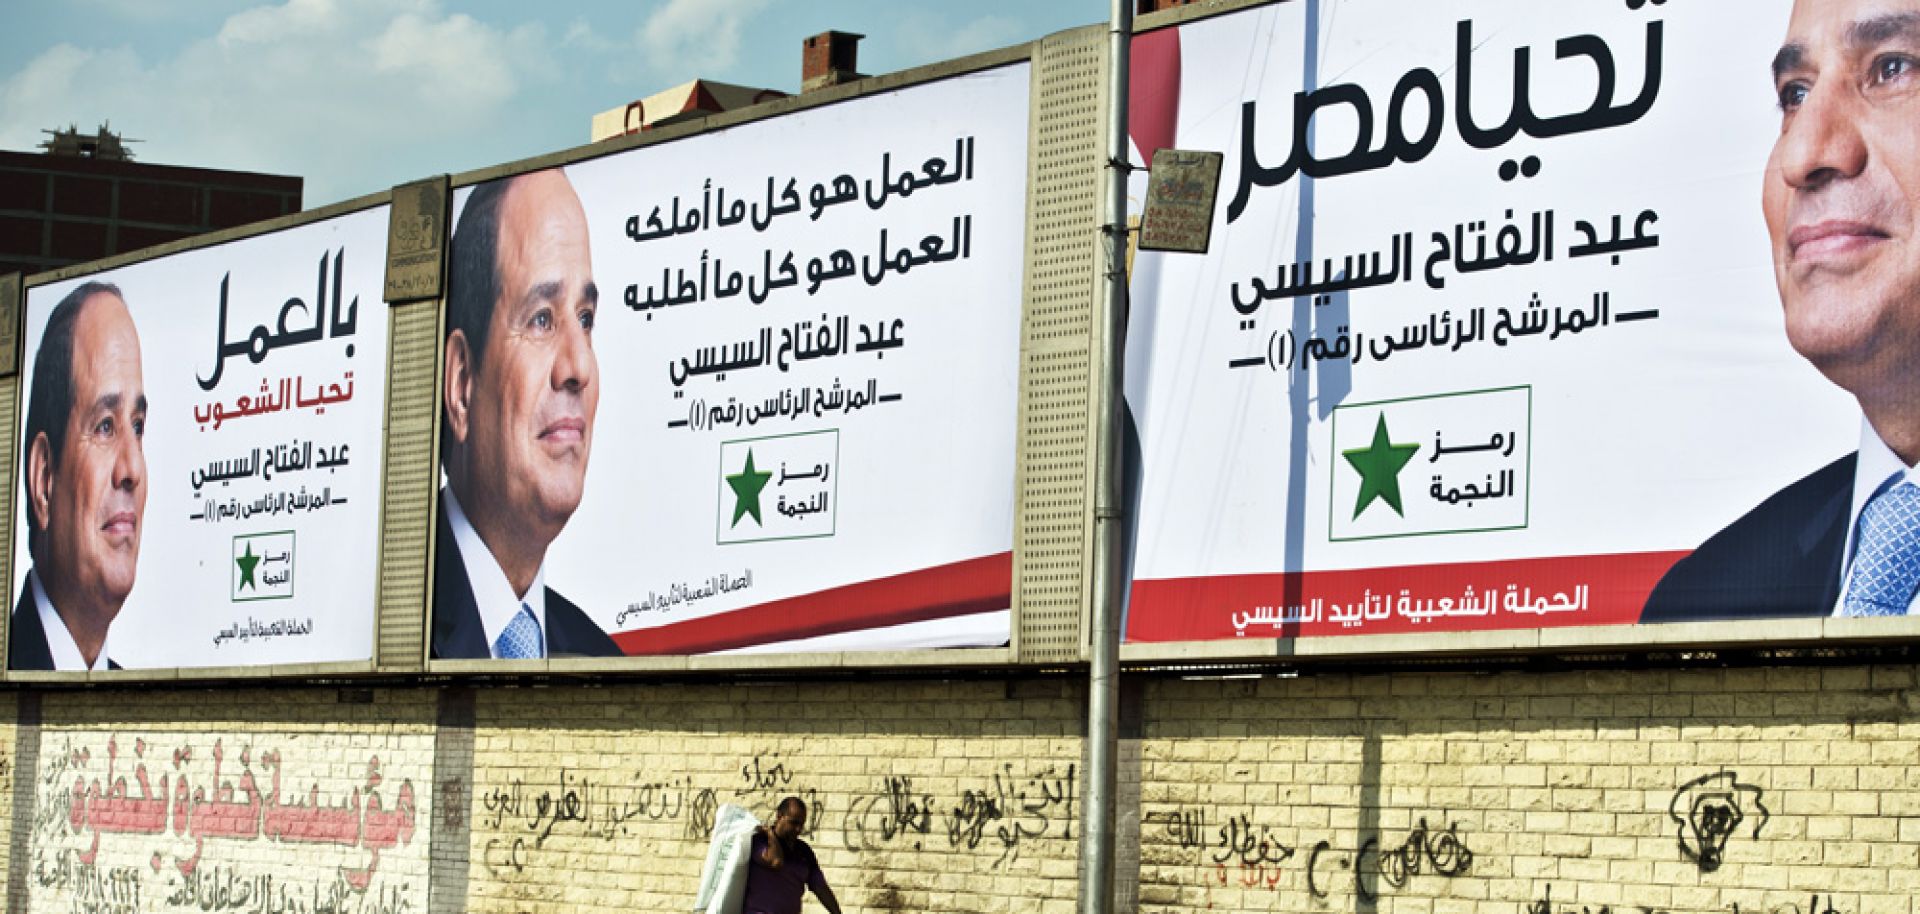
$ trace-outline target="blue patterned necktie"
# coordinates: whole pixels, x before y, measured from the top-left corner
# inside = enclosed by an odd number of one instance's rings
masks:
[[[1920,487],[1903,478],[1873,497],[1861,513],[1857,548],[1842,614],[1846,616],[1882,616],[1905,615],[1920,580]]]
[[[495,642],[496,656],[501,659],[544,659],[545,653],[542,633],[530,607],[523,603],[519,611],[512,619]]]

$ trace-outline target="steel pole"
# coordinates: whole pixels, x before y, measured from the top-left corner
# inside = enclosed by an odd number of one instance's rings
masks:
[[[1126,195],[1129,166],[1128,139],[1129,58],[1133,0],[1112,0],[1108,63],[1108,102],[1102,215],[1103,277],[1096,353],[1098,398],[1095,480],[1086,789],[1082,818],[1080,905],[1081,914],[1111,914],[1113,906],[1118,735],[1120,608],[1123,590],[1125,536],[1122,345],[1127,296],[1127,248]]]

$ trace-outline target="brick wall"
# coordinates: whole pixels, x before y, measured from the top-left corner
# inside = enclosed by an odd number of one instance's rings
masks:
[[[71,692],[24,696],[22,712],[40,724],[17,728],[14,757],[36,756],[25,806],[14,806],[9,909],[114,914],[162,910],[399,912],[425,909],[434,752],[433,692],[380,692],[371,703],[342,703],[335,689],[284,691]]]
[[[797,794],[809,802],[813,844],[843,905],[869,911],[1069,912],[1075,893],[1080,707],[1057,682],[1012,686],[1004,683],[837,683],[481,691],[475,703],[469,911],[678,911],[689,906],[717,805],[737,803],[766,819],[781,797]]]
[[[1853,668],[1331,677],[1153,684],[1148,690],[1141,746],[1142,910],[1392,911],[1431,914],[1595,914],[1599,912],[1775,912],[1779,914],[1908,914],[1920,881],[1920,773],[1913,668]]]
[[[0,150],[0,273],[18,271],[29,274],[301,211],[302,178],[120,161],[62,157]]]
[[[811,840],[848,911],[1070,912],[1076,908],[1083,714],[1078,682],[1047,679],[441,688],[25,692],[5,700],[4,800],[15,827],[7,855],[11,911],[682,911],[688,906],[716,808],[736,802],[763,816],[788,793],[811,803]],[[1298,678],[1132,679],[1126,692],[1121,760],[1120,910],[1553,914],[1739,912],[1778,914],[1912,914],[1920,874],[1920,725],[1913,667],[1842,666],[1678,671],[1314,674]]]

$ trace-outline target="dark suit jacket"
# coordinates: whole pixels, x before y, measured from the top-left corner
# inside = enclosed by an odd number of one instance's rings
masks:
[[[54,671],[54,666],[47,638],[34,600],[31,582],[23,581],[20,597],[12,613],[8,636],[8,669],[24,671]],[[122,669],[110,657],[108,663],[109,669]]]
[[[1851,522],[1851,501],[1857,454],[1850,454],[1785,488],[1718,533],[1677,564],[1659,581],[1642,611],[1641,622],[1829,616],[1839,596],[1842,555]]]
[[[435,562],[434,609],[431,651],[432,659],[485,659],[492,656],[469,579],[443,503],[438,513],[438,537]],[[545,593],[545,637],[548,657],[581,656],[622,656],[617,646],[583,611],[548,587]]]

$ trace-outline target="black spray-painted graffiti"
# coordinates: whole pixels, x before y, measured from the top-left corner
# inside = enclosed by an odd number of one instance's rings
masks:
[[[1241,886],[1276,888],[1285,876],[1284,864],[1295,856],[1296,849],[1277,840],[1266,825],[1255,825],[1249,814],[1243,813],[1229,819],[1215,831],[1217,836],[1211,843],[1211,855],[1217,882],[1223,886],[1228,881],[1227,870],[1228,866],[1237,867]],[[1198,827],[1204,819],[1188,815],[1179,819]]]
[[[691,776],[651,781],[628,783],[603,783],[564,767],[552,782],[537,787],[516,778],[481,793],[482,816],[474,823],[484,830],[508,833],[488,838],[482,845],[482,863],[496,878],[525,871],[533,855],[555,835],[577,835],[611,841],[628,836],[638,820],[681,822],[687,841],[706,841],[711,835],[721,798],[714,788],[697,785]],[[797,788],[793,771],[774,753],[760,753],[741,763],[739,785],[731,790],[732,798],[768,817],[783,796],[798,795],[808,803],[811,822],[825,821],[826,809],[815,790]]]
[[[1307,890],[1318,899],[1328,897],[1332,883],[1325,880],[1340,872],[1352,875],[1355,893],[1369,902],[1377,899],[1381,883],[1396,889],[1404,887],[1412,876],[1427,873],[1450,878],[1465,874],[1471,868],[1473,853],[1459,833],[1457,822],[1443,831],[1434,831],[1424,816],[1401,843],[1383,849],[1379,835],[1368,837],[1353,853],[1337,849],[1328,840],[1320,840],[1308,851],[1303,861]],[[1147,816],[1147,827],[1157,827],[1180,847],[1198,855],[1203,884],[1222,887],[1236,881],[1229,869],[1238,870],[1237,881],[1242,887],[1279,889],[1298,850],[1277,839],[1268,827],[1254,822],[1250,813],[1235,814],[1208,834],[1206,810],[1181,808]]]
[[[1230,819],[1217,830],[1219,838],[1212,858],[1216,864],[1235,862],[1242,866],[1276,866],[1294,857],[1295,850],[1272,837],[1267,826],[1253,824],[1248,814],[1243,813]]]
[[[792,783],[792,774],[779,759],[779,753],[775,752],[769,757],[765,754],[757,755],[749,762],[741,766],[742,786],[735,789],[734,796],[738,798],[782,790]]]
[[[1178,809],[1170,812],[1158,814],[1150,814],[1144,819],[1147,826],[1160,825],[1180,848],[1187,850],[1201,847],[1203,843],[1202,835],[1205,827],[1206,816],[1203,810]]]
[[[913,849],[920,850],[931,829],[934,803],[930,794],[915,795],[910,776],[889,776],[882,779],[882,789],[877,793],[859,798],[849,805],[842,824],[843,840],[849,850],[872,849],[906,835],[914,835]]]
[[[1015,775],[1009,762],[986,783],[962,790],[957,802],[941,811],[932,794],[916,791],[911,776],[882,777],[878,791],[854,800],[841,820],[844,846],[853,851],[875,849],[910,839],[915,850],[924,849],[927,837],[933,833],[936,817],[943,823],[948,848],[974,850],[984,844],[999,853],[991,866],[997,869],[1017,859],[1022,840],[1051,836],[1071,841],[1076,769],[1071,763],[1062,770],[1053,764],[1032,772],[1023,780]]]
[[[694,787],[690,778],[625,785],[596,784],[592,779],[562,769],[554,785],[535,790],[517,778],[482,795],[482,805],[486,813],[481,822],[489,830],[498,830],[504,823],[516,825],[534,837],[534,847],[540,847],[556,832],[572,831],[606,840],[629,835],[629,821],[642,818],[653,821],[682,819],[692,799],[712,791]],[[690,838],[704,838],[705,834],[689,834]]]
[[[998,868],[1017,859],[1021,840],[1047,835],[1053,824],[1060,824],[1060,840],[1072,840],[1075,766],[1069,763],[1062,774],[1053,764],[1027,778],[1016,794],[1013,787],[1016,782],[1011,764],[1005,764],[1002,772],[994,773],[991,786],[963,790],[959,804],[952,808],[947,823],[948,842],[954,847],[977,848],[992,827],[991,835],[998,841],[1000,852],[992,866]]]
[[[1824,897],[1816,893],[1812,895],[1804,908],[1795,903],[1784,904],[1765,909],[1766,914],[1842,914],[1833,903],[1833,896],[1830,894]],[[1730,905],[1730,914],[1741,914],[1741,906],[1737,902]],[[1761,908],[1749,908],[1750,911],[1761,911]]]
[[[1621,914],[1720,914],[1721,910],[1729,914],[1742,914],[1743,908],[1739,902],[1732,902],[1719,911],[1694,911],[1662,906],[1630,905],[1603,905],[1596,907],[1569,901],[1555,902],[1553,898],[1553,886],[1548,884],[1541,898],[1525,905],[1522,914],[1615,914],[1616,910]],[[1817,893],[1811,895],[1805,906],[1791,902],[1775,905],[1771,907],[1749,906],[1743,910],[1755,914],[1844,914],[1835,906],[1832,895],[1822,896]]]
[[[690,839],[697,836],[701,841],[711,837],[719,805],[718,799],[711,789],[701,789],[694,794],[686,824],[686,833]]]
[[[732,797],[738,804],[758,812],[763,821],[771,821],[779,802],[787,796],[797,796],[807,805],[810,823],[827,822],[828,808],[816,790],[794,788],[794,773],[781,761],[779,752],[761,752],[740,766],[740,785],[732,791]],[[717,808],[708,810],[700,837],[711,836],[712,814]]]
[[[482,793],[481,801],[484,813],[478,824],[487,830],[516,829],[525,834],[489,838],[483,846],[482,861],[493,874],[524,871],[530,851],[540,849],[555,834],[577,834],[609,841],[630,835],[631,823],[636,819],[685,821],[689,840],[704,840],[711,832],[715,803],[712,789],[695,787],[690,778],[623,785],[602,784],[562,768],[554,785],[534,788],[518,778]]]
[[[1430,830],[1427,819],[1423,817],[1399,846],[1382,849],[1377,835],[1364,841],[1352,857],[1336,856],[1333,861],[1342,869],[1352,869],[1356,894],[1368,904],[1378,899],[1381,883],[1396,889],[1403,888],[1411,877],[1429,871],[1436,876],[1454,878],[1470,871],[1474,855],[1458,834],[1458,823],[1450,824],[1444,832]],[[1328,897],[1317,883],[1317,863],[1330,849],[1328,842],[1322,841],[1315,846],[1307,868],[1308,889],[1317,898]]]
[[[1226,885],[1230,883],[1229,867],[1238,869],[1238,882],[1245,887],[1277,887],[1285,875],[1284,864],[1295,856],[1297,849],[1276,839],[1267,826],[1255,823],[1248,812],[1230,817],[1209,834],[1207,811],[1199,809],[1180,808],[1168,812],[1148,814],[1142,824],[1148,828],[1158,827],[1184,850],[1193,851],[1201,857],[1202,866],[1211,861],[1212,875],[1203,879],[1211,885]]]
[[[1669,815],[1676,826],[1679,850],[1684,858],[1697,864],[1701,872],[1714,872],[1723,862],[1726,843],[1743,824],[1751,820],[1751,837],[1757,839],[1770,815],[1762,801],[1763,793],[1758,786],[1738,782],[1736,772],[1722,771],[1697,778],[1680,786],[1670,802]]]

